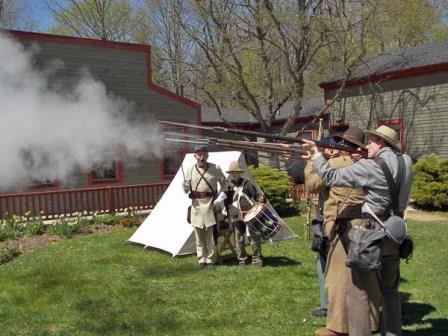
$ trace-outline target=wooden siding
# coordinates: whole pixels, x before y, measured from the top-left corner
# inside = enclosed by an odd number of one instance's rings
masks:
[[[351,87],[346,89],[342,97],[330,109],[333,122],[339,119],[344,119],[348,124],[371,129],[377,127],[380,121],[398,119],[402,119],[404,128],[404,142],[406,152],[416,159],[435,153],[444,158],[448,158],[448,73],[417,78],[387,82],[369,86]],[[334,92],[328,92],[326,97],[331,98]],[[444,79],[445,83],[441,83]]]
[[[56,86],[70,89],[79,79],[85,70],[104,84],[109,94],[123,98],[130,102],[135,108],[130,118],[141,122],[156,123],[159,119],[163,119],[184,122],[200,123],[200,105],[182,98],[167,92],[153,84],[150,77],[150,48],[143,46],[136,47],[132,45],[121,44],[117,46],[112,42],[56,37],[49,35],[17,32],[12,34],[21,43],[27,48],[33,50],[33,62],[37,68],[52,69],[49,82],[51,86]],[[141,160],[141,165],[137,162],[124,162],[124,184],[161,182],[161,158],[149,157]],[[67,181],[61,181],[60,188],[70,187],[75,188],[88,186],[86,172],[77,172]]]

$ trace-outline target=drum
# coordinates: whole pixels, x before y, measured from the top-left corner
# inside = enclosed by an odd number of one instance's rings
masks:
[[[251,208],[245,215],[242,221],[247,225],[257,234],[266,240],[272,237],[279,231],[283,224],[283,221],[278,216],[268,209],[266,205],[261,203],[258,203]]]

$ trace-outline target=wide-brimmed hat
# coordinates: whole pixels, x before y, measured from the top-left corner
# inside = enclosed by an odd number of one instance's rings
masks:
[[[199,144],[197,145],[196,145],[194,149],[194,153],[196,153],[200,151],[207,152],[208,152],[208,148],[207,145],[203,144]]]
[[[398,139],[398,135],[396,131],[389,127],[384,125],[380,125],[376,130],[366,130],[365,133],[373,135],[378,137],[382,139],[386,142],[393,148],[398,151],[401,151],[400,144],[399,146]]]
[[[227,172],[227,173],[236,172],[244,172],[244,170],[242,170],[238,162],[236,161],[234,161],[230,163],[229,168]]]
[[[362,129],[352,126],[354,127],[350,127],[341,135],[342,141],[343,139],[342,144],[346,144],[351,145],[355,147],[359,147],[365,150],[366,150],[366,147],[364,143],[364,133]]]

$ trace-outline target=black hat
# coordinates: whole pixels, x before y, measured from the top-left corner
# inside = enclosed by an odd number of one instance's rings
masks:
[[[338,145],[342,139],[340,135],[335,133],[327,136],[322,140],[323,143],[333,145]]]

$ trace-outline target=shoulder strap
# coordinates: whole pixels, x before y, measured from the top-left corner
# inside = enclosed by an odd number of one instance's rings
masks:
[[[397,177],[398,183],[396,183],[388,166],[383,160],[379,158],[375,158],[375,162],[379,164],[384,174],[388,184],[391,198],[391,209],[395,215],[402,216],[398,209],[398,195],[400,188],[400,184],[401,178],[399,177],[403,176],[402,171],[404,167],[403,163],[403,159],[401,155],[397,156],[398,164],[398,172]]]
[[[209,167],[208,163],[204,172],[204,173],[201,173],[198,168],[196,164],[195,166],[196,170],[200,176],[200,178],[196,185],[195,189],[196,191],[202,179],[203,180],[204,180],[207,185],[210,189],[213,195],[215,196],[216,191],[213,188],[209,182],[205,177],[205,174],[207,171]]]

